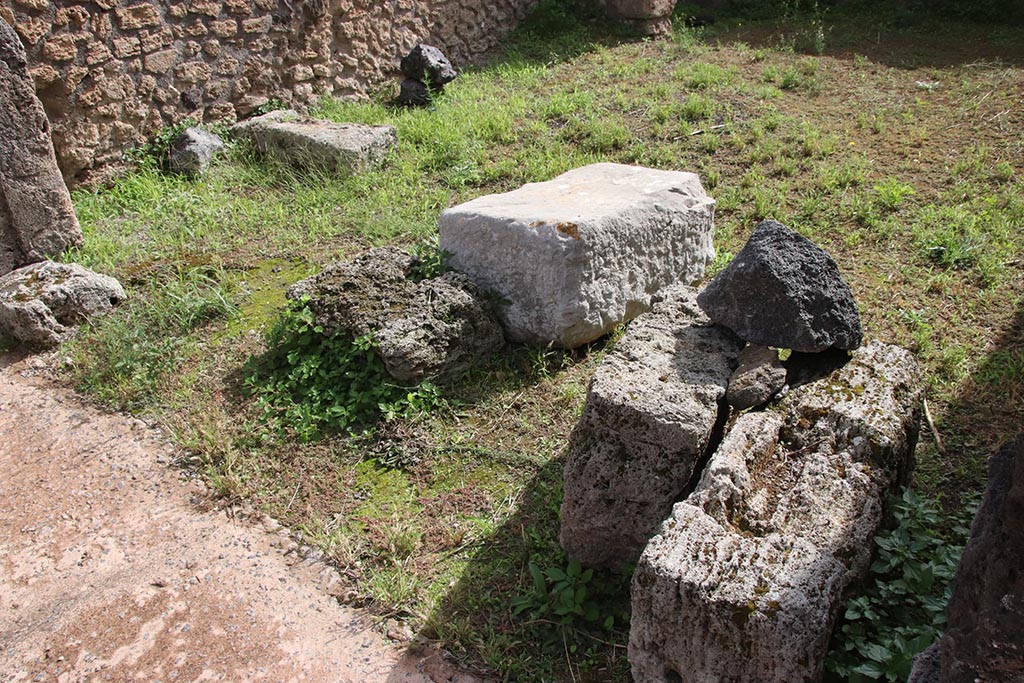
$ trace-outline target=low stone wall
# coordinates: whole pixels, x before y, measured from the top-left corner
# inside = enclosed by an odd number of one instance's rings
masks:
[[[458,67],[492,49],[537,0],[387,0],[105,0],[0,0],[0,17],[15,28],[26,48],[30,72],[51,123],[58,162],[65,178],[71,182],[90,169],[118,160],[123,149],[139,142],[163,126],[190,116],[203,122],[234,122],[274,96],[300,108],[324,93],[342,97],[362,95],[372,85],[397,73],[399,59],[419,41],[439,46]]]

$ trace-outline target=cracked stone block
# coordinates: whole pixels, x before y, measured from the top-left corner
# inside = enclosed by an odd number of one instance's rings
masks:
[[[581,418],[572,433],[564,475],[564,497],[561,509],[560,543],[569,556],[588,566],[619,568],[636,561],[645,544],[685,490],[696,465],[709,446],[722,413],[722,403],[728,381],[743,343],[726,329],[712,325],[696,304],[696,289],[678,286],[665,290],[653,309],[634,320],[625,336],[614,346],[593,376]]]

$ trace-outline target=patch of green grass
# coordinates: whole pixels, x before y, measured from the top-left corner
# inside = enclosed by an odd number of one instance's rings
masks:
[[[219,272],[205,269],[161,274],[159,285],[151,292],[129,291],[129,301],[118,310],[83,327],[66,349],[72,359],[71,378],[78,388],[117,408],[142,412],[158,407],[165,399],[165,385],[170,375],[178,370],[196,348],[193,332],[212,321],[230,316],[237,310],[222,285]]]

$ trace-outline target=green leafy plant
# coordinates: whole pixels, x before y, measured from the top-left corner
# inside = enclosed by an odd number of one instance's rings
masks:
[[[134,164],[140,168],[155,168],[162,171],[168,170],[170,152],[172,143],[185,129],[199,125],[193,118],[187,118],[177,123],[166,126],[161,129],[143,144],[126,150],[123,155],[124,159]]]
[[[533,558],[527,565],[531,590],[514,598],[511,602],[513,615],[529,617],[537,626],[542,643],[546,648],[566,648],[575,654],[582,642],[579,636],[595,630],[611,632],[628,624],[628,610],[615,608],[628,593],[630,572],[618,573],[597,573],[592,569],[586,569],[575,559],[566,562],[559,552],[560,562],[544,567],[540,557]]]
[[[950,593],[950,583],[969,529],[969,516],[976,506],[967,506],[967,510],[951,530],[945,531],[936,502],[906,489],[892,504],[893,526],[876,536],[877,556],[871,567],[866,591],[848,601],[826,665],[831,681],[903,681],[909,674],[913,658],[940,637],[945,621],[945,609]]]
[[[452,269],[446,265],[446,261],[450,254],[440,248],[438,234],[430,238],[417,243],[411,250],[415,259],[410,276],[414,281],[420,281],[437,277]]]
[[[262,357],[251,361],[246,372],[244,387],[261,408],[265,417],[281,429],[290,430],[302,441],[316,440],[327,429],[355,433],[368,428],[381,418],[395,419],[434,409],[443,401],[437,387],[427,382],[411,387],[396,382],[388,374],[383,362],[377,353],[372,335],[353,337],[342,332],[327,334],[315,321],[307,301],[297,301],[289,307],[270,331],[267,340],[269,351]]]

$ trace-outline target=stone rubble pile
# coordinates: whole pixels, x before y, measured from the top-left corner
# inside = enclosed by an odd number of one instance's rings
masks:
[[[473,366],[484,362],[505,345],[502,331],[477,287],[464,275],[454,272],[444,273],[438,277],[418,280],[413,276],[418,261],[411,255],[393,246],[373,249],[351,261],[330,266],[319,274],[295,284],[287,292],[288,299],[307,299],[310,310],[326,335],[342,331],[354,337],[373,334],[379,354],[391,376],[403,382],[418,382],[426,379],[448,381],[456,378]]]
[[[565,472],[560,541],[567,554],[586,565],[619,568],[635,562],[629,656],[636,683],[745,681],[759,683],[820,680],[827,645],[846,587],[866,574],[886,495],[910,476],[923,386],[916,360],[904,349],[876,342],[864,346],[856,302],[832,259],[817,246],[776,221],[763,222],[737,257],[700,293],[682,285],[660,291],[653,309],[639,316],[595,373],[581,417],[571,436]],[[779,348],[793,351],[781,361]]]

